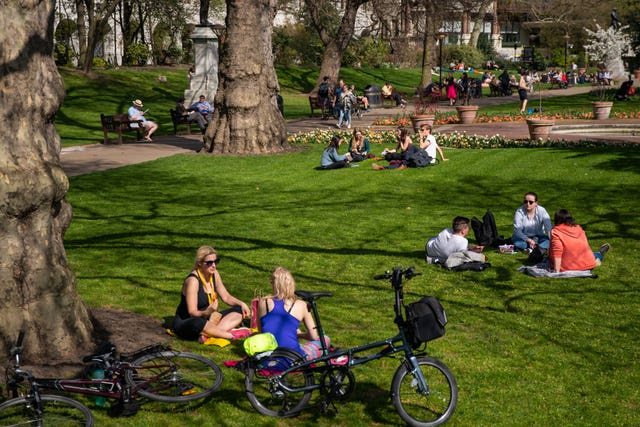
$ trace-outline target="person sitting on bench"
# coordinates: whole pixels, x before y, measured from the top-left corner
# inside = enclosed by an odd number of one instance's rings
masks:
[[[403,109],[406,105],[406,101],[402,99],[401,95],[392,87],[391,83],[387,81],[381,89],[382,98],[394,100],[397,106],[401,106]]]
[[[197,111],[188,109],[184,106],[185,98],[180,98],[177,103],[175,109],[177,117],[185,117],[189,121],[196,121],[203,135],[204,134],[208,123],[201,114]]]
[[[143,139],[148,142],[152,142],[151,136],[158,128],[158,124],[150,120],[147,120],[144,115],[149,110],[142,111],[143,104],[140,99],[136,99],[128,110],[128,117],[130,121],[142,120],[143,122],[142,126],[143,126],[145,131]],[[130,126],[132,128],[138,128],[138,123],[131,123]]]

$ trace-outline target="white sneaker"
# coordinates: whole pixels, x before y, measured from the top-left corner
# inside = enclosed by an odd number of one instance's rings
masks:
[[[351,128],[351,124],[347,124],[347,129],[350,129]]]
[[[341,125],[340,124],[336,124],[336,127],[340,129],[341,127]]]

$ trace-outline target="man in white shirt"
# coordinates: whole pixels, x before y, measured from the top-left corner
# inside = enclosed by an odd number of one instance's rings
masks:
[[[439,153],[442,161],[448,161],[449,159],[444,156],[442,149],[438,146],[435,138],[432,134],[432,125],[425,123],[420,126],[419,133],[419,145],[422,150],[426,151],[427,155],[432,159],[431,162],[433,165],[436,161],[436,154]]]
[[[469,250],[476,252],[482,252],[484,246],[469,245],[466,236],[469,232],[470,226],[470,221],[467,217],[458,216],[453,219],[452,228],[443,229],[437,236],[429,239],[426,245],[427,256],[433,258],[435,262],[439,262],[444,263],[449,256],[453,253]]]

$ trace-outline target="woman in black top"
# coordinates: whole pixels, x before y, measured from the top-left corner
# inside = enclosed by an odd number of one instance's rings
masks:
[[[239,330],[231,330],[241,323],[243,318],[250,317],[251,313],[247,304],[233,296],[226,290],[216,266],[220,262],[216,252],[212,247],[204,246],[198,249],[194,268],[183,283],[180,303],[177,308],[173,324],[173,329],[176,334],[184,339],[205,341],[208,337],[217,337],[229,339],[236,339],[244,337],[250,333],[249,329]],[[218,311],[219,299],[233,308],[220,312]]]

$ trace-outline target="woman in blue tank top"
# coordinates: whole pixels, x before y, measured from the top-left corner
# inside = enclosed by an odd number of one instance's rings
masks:
[[[320,341],[313,318],[307,307],[306,303],[295,296],[295,281],[291,273],[286,268],[278,267],[273,272],[270,279],[273,294],[261,299],[258,308],[258,313],[261,332],[269,332],[274,335],[279,346],[294,350],[304,355],[308,358],[314,358],[319,356]],[[303,323],[306,330],[303,334],[299,329],[300,323]],[[311,340],[301,345],[299,341],[301,339]],[[329,340],[325,335],[326,346],[330,345]]]

